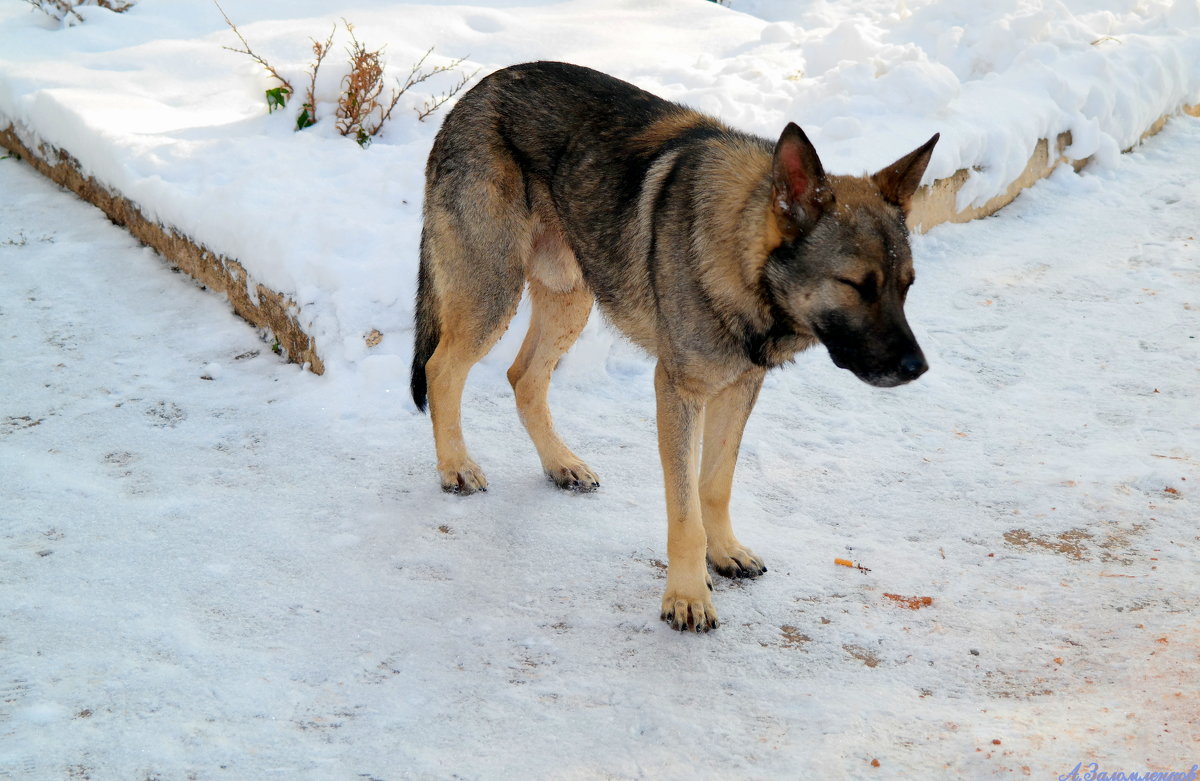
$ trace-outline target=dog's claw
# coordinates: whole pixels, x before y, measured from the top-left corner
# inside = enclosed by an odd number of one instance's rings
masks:
[[[735,563],[729,567],[721,567],[714,564],[714,569],[718,574],[731,579],[751,579],[756,578],[767,571],[766,567],[758,566],[747,566],[740,563]]]
[[[478,465],[468,459],[465,463],[452,467],[440,468],[442,491],[464,497],[478,492],[486,492],[488,484],[483,472]]]
[[[718,627],[719,623],[715,609],[707,598],[704,602],[692,601],[681,598],[674,599],[666,596],[660,618],[677,631],[693,631],[697,633],[707,632]]]
[[[767,567],[760,558],[748,549],[739,545],[725,551],[720,551],[710,548],[707,559],[712,568],[717,574],[733,579],[753,579],[768,571]]]
[[[476,493],[486,493],[488,489],[484,487],[471,488],[461,482],[453,485],[442,485],[443,492],[459,496],[467,496]]]
[[[546,470],[547,475],[559,488],[580,493],[587,493],[597,490],[600,485],[598,478],[590,471],[587,466],[581,463]]]

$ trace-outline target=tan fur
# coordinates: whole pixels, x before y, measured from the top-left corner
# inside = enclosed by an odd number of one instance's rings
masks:
[[[679,378],[671,376],[665,364],[660,361],[655,372],[659,450],[663,468],[668,530],[667,550],[669,563],[666,587],[662,600],[662,616],[677,625],[708,629],[718,625],[717,613],[711,599],[711,581],[705,566],[707,543],[696,480],[701,442],[701,421],[705,400],[683,392]]]
[[[771,209],[764,209],[760,218],[761,244],[767,257],[785,241],[785,236],[779,222],[778,216]]]
[[[771,219],[766,184],[772,160],[758,147],[743,143],[728,142],[718,145],[719,155],[714,156],[709,174],[714,183],[709,197],[718,202],[710,209],[715,219],[701,227],[697,244],[703,261],[700,271],[702,282],[716,305],[731,316],[752,311],[758,323],[765,323],[770,313],[757,300],[757,287],[763,266],[770,254],[780,242],[767,226],[776,222]]]
[[[721,202],[722,206],[713,210],[714,216],[712,223],[701,227],[706,271],[719,269],[720,278],[713,277],[713,287],[718,289],[729,288],[736,290],[755,285],[769,252],[766,234],[759,243],[757,234],[747,234],[747,226],[762,222],[761,217],[766,211],[764,181],[772,160],[759,149],[742,145],[719,144],[721,156],[712,161],[711,172],[713,187],[710,197]]]
[[[444,486],[457,485],[460,492],[469,493],[487,489],[487,481],[482,470],[468,455],[461,428],[461,397],[470,368],[492,348],[502,335],[516,308],[514,304],[502,326],[490,332],[479,332],[474,321],[462,315],[469,311],[470,302],[447,295],[443,300],[441,319],[443,332],[441,341],[427,365],[430,405],[439,474]]]
[[[721,125],[716,120],[703,114],[680,106],[677,111],[652,124],[630,139],[632,146],[651,149],[656,148],[677,137],[690,129],[700,125]]]
[[[430,269],[436,286],[442,291],[438,316],[442,338],[427,364],[429,401],[439,473],[444,486],[456,486],[456,490],[467,494],[487,489],[487,481],[481,468],[469,456],[461,428],[461,398],[469,369],[491,349],[503,334],[515,313],[519,299],[510,300],[499,318],[488,327],[481,327],[486,321],[476,316],[477,302],[492,291],[482,291],[473,285],[463,286],[464,277],[460,270],[474,262],[451,215],[440,209],[426,208],[425,233],[430,244],[429,254],[439,260]],[[511,210],[504,208],[518,192],[519,172],[510,164],[500,175],[479,183],[481,203],[492,210],[494,226],[503,225],[506,236],[488,240],[498,246],[508,243],[516,257],[511,262],[519,262],[529,255],[532,227],[531,220],[515,218]]]
[[[581,284],[570,290],[560,292],[550,289],[538,279],[531,279],[529,286],[532,309],[531,323],[521,349],[507,374],[514,391],[519,415],[537,450],[545,473],[559,485],[587,491],[599,485],[599,477],[564,444],[554,429],[547,398],[551,375],[559,359],[572,345],[586,324],[593,302],[592,293]]]
[[[567,243],[560,220],[555,212],[551,196],[542,185],[530,185],[534,193],[533,218],[531,229],[531,244],[525,258],[525,272],[527,279],[538,281],[550,291],[564,293],[572,291],[584,284],[579,265]]]
[[[699,490],[702,518],[707,538],[707,558],[718,570],[728,570],[737,566],[747,570],[763,567],[762,561],[738,541],[733,532],[729,511],[729,505],[735,466],[745,424],[755,403],[765,372],[756,369],[740,377],[710,400],[705,407],[702,458],[699,474]]]

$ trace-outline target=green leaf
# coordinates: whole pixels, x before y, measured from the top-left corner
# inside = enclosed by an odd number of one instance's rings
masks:
[[[314,114],[311,105],[306,103],[297,118],[296,127],[297,131],[307,128],[315,124]]]
[[[372,140],[371,136],[365,132],[362,128],[359,128],[356,137],[356,141],[361,147],[366,148],[371,144]]]
[[[280,109],[286,106],[287,101],[290,96],[290,90],[283,86],[266,90],[265,93],[268,105],[268,109],[269,113],[273,113],[276,109]]]

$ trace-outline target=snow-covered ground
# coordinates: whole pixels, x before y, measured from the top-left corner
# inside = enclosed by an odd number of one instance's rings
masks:
[[[800,778],[1057,777],[1094,761],[1102,771],[1187,770],[1200,761],[1200,562],[1194,491],[1200,482],[1200,179],[1200,121],[1181,117],[1131,155],[1114,154],[1145,117],[1198,98],[1196,3],[1124,3],[1096,12],[1089,3],[749,2],[752,15],[683,0],[424,6],[364,1],[339,9],[402,70],[430,44],[488,67],[545,56],[593,64],[765,134],[800,118],[835,171],[877,166],[941,128],[937,176],[978,161],[980,193],[1026,139],[1071,129],[1098,157],[1081,175],[1064,168],[991,220],[938,228],[913,240],[918,276],[907,311],[933,368],[913,386],[879,392],[836,369],[820,348],[770,376],[748,429],[732,501],[739,534],[772,569],[755,583],[716,580],[719,631],[680,636],[657,619],[666,546],[649,360],[596,321],[559,368],[550,398],[564,437],[604,480],[596,495],[561,494],[544,481],[503,376],[521,335],[515,327],[468,383],[464,428],[492,490],[466,500],[439,492],[428,423],[406,393],[421,165],[436,125],[401,121],[365,152],[324,125],[293,134],[286,116],[261,117],[264,80],[251,63],[219,48],[235,41],[206,2],[146,0],[122,18],[92,8],[80,26],[51,30],[21,4],[0,9],[0,111],[76,155],[85,168],[297,299],[330,355],[322,378],[282,362],[218,297],[200,290],[90,208],[8,158],[0,166],[0,779]],[[302,73],[309,35],[323,35],[333,14],[317,0],[224,3],[253,44]],[[884,594],[932,597],[932,605],[911,611]],[[369,351],[360,336],[373,326],[385,339]]]
[[[428,426],[388,375],[314,376],[282,362],[218,298],[199,290],[89,208],[11,159],[0,162],[0,475],[0,777],[19,779],[697,778],[1056,777],[1084,761],[1108,770],[1189,769],[1200,757],[1196,683],[1198,412],[1200,121],[1181,120],[1101,174],[1061,172],[988,221],[939,228],[915,241],[919,276],[908,310],[934,368],[916,384],[889,393],[866,387],[816,351],[771,376],[750,424],[733,500],[743,538],[767,558],[772,571],[754,583],[716,581],[722,628],[706,636],[680,635],[658,621],[664,540],[649,361],[615,342],[602,374],[590,360],[567,357],[551,397],[566,437],[606,481],[596,495],[564,495],[543,480],[500,373],[483,366],[469,384],[466,430],[493,483],[489,494],[463,499],[439,492]],[[882,595],[932,596],[933,605],[911,612]],[[865,565],[869,573],[834,565],[835,556]]]

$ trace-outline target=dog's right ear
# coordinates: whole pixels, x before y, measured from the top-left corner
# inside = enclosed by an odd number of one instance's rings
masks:
[[[801,128],[794,123],[788,123],[775,147],[772,168],[772,208],[781,234],[788,240],[794,239],[807,227],[814,223],[833,202],[833,193],[815,149]]]
[[[918,188],[931,158],[932,152],[940,137],[940,133],[936,133],[925,144],[873,175],[872,179],[879,188],[885,200],[900,207],[904,214],[909,214],[912,199]]]

